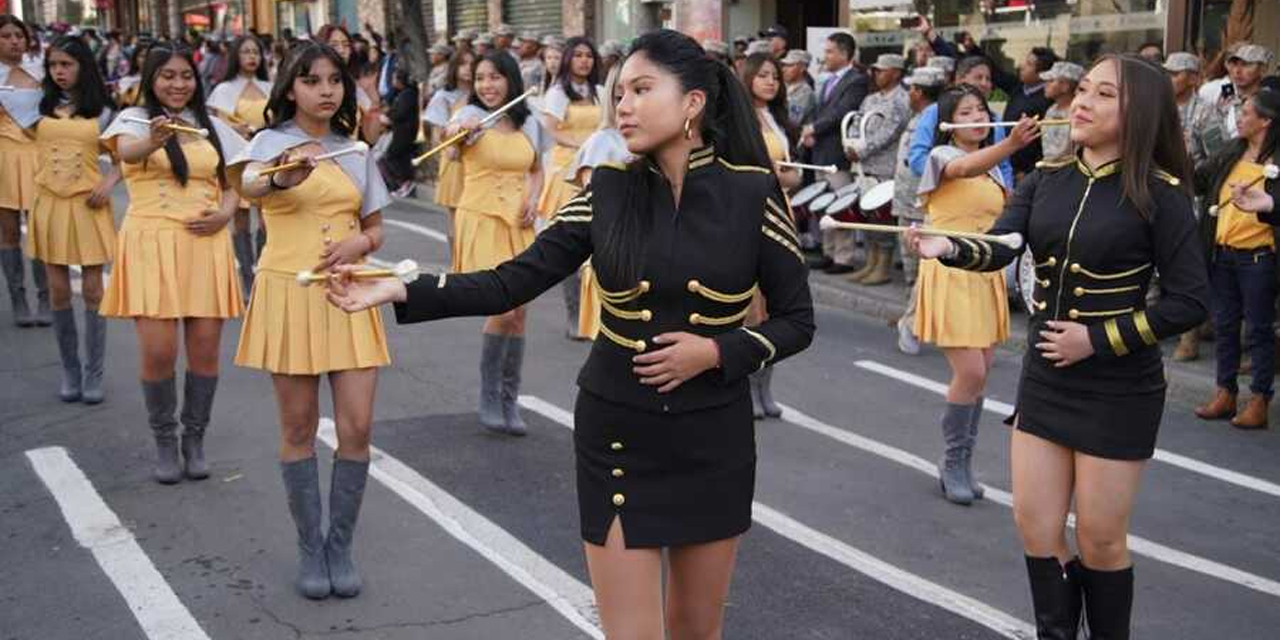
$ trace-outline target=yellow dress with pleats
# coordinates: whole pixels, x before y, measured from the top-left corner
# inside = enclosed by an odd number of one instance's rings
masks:
[[[327,302],[325,286],[300,287],[295,278],[299,271],[314,269],[325,246],[361,232],[359,215],[362,196],[354,181],[333,161],[323,161],[302,184],[289,189],[273,191],[260,199],[268,239],[259,261],[251,298],[241,331],[235,365],[266,370],[274,374],[317,375],[329,372],[389,365],[390,361],[383,321],[377,308],[349,314]]]
[[[914,333],[924,342],[947,348],[988,348],[1006,340],[1009,335],[1009,318],[1006,281],[1002,270],[991,272],[977,272],[948,267],[935,260],[923,260],[920,265],[918,280],[918,307],[914,323]],[[925,207],[928,226],[968,232],[986,232],[1003,211],[1005,192],[988,174],[978,177],[945,179],[937,189],[928,194]]]
[[[574,158],[578,149],[557,144],[551,152],[545,171],[544,186],[539,202],[538,211],[542,218],[551,218],[561,206],[578,194],[580,188],[567,181],[564,172]],[[591,104],[570,104],[567,108],[565,118],[555,130],[568,134],[579,144],[583,143],[599,126],[602,113],[601,105]]]
[[[39,154],[39,167],[35,177],[36,193],[29,217],[25,246],[27,255],[50,264],[96,266],[110,262],[117,239],[110,200],[104,207],[93,209],[86,200],[102,178],[98,162],[100,152],[99,125],[97,118],[66,117],[44,117],[35,126],[35,145]]]
[[[114,264],[101,308],[103,316],[135,318],[176,319],[192,317],[227,318],[240,316],[244,307],[228,227],[208,236],[199,236],[187,230],[184,221],[202,216],[204,211],[220,207],[222,189],[217,175],[218,153],[209,141],[189,134],[177,134],[189,168],[189,178],[183,186],[174,175],[164,149],[157,150],[141,163],[122,165],[123,177],[129,193],[130,204],[118,234]],[[106,142],[114,150],[118,137]]]
[[[460,159],[452,156],[452,154],[447,150],[437,154],[438,162],[438,172],[435,193],[435,203],[446,208],[456,208],[461,198],[463,187],[463,172]],[[465,99],[458,99],[451,109],[451,117],[467,104]]]
[[[38,150],[32,140],[4,110],[0,107],[0,209],[21,210],[29,210],[33,204],[36,191],[34,179],[39,165]]]
[[[452,271],[467,272],[492,268],[522,252],[533,243],[535,233],[533,227],[522,225],[523,206],[527,196],[527,178],[536,158],[535,151],[527,137],[520,131],[500,131],[491,129],[480,136],[476,143],[464,147],[461,156],[464,179],[463,191],[454,220],[454,239],[452,245]]]

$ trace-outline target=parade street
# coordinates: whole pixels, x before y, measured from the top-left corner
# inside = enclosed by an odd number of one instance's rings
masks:
[[[354,553],[366,583],[358,599],[311,602],[294,593],[295,537],[280,479],[278,413],[268,375],[232,365],[240,323],[228,322],[223,335],[221,380],[206,443],[212,478],[162,487],[150,477],[155,454],[139,387],[136,342],[130,322],[109,321],[105,404],[92,407],[58,401],[59,364],[52,329],[0,329],[0,640],[240,640],[304,638],[560,640],[601,637],[578,531],[572,423],[576,375],[591,345],[565,340],[565,309],[557,286],[531,305],[522,403],[530,433],[525,439],[491,435],[476,423],[480,318],[401,326],[384,310],[393,363],[379,373],[373,440],[374,463]],[[1007,417],[1016,393],[1019,356],[1001,350],[990,383],[974,462],[987,496],[967,509],[942,500],[935,466],[944,446],[938,425],[949,368],[939,352],[926,347],[917,358],[900,354],[884,321],[819,306],[814,346],[777,367],[775,392],[785,411],[782,419],[756,422],[758,458],[753,526],[742,543],[726,614],[726,639],[982,639],[1034,637],[1023,557],[1011,510]],[[1130,543],[1138,576],[1133,618],[1134,638],[1265,640],[1280,626],[1280,430],[1240,433],[1223,422],[1200,422],[1186,399],[1171,396],[1132,522]],[[389,264],[408,257],[432,266],[448,263],[444,214],[413,200],[384,210],[386,242],[376,256]],[[326,477],[335,440],[332,421],[322,416],[318,449]],[[321,414],[330,412],[327,384]]]

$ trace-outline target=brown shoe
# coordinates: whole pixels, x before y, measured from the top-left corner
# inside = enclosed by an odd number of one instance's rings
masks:
[[[1178,345],[1172,356],[1173,362],[1184,362],[1197,360],[1199,357],[1199,337],[1195,329],[1181,334]]]
[[[878,258],[871,271],[864,275],[860,283],[867,286],[878,286],[886,284],[890,282],[892,278],[891,272],[893,260],[892,249],[882,248],[877,248]]]
[[[1195,409],[1195,414],[1200,418],[1206,420],[1219,420],[1234,417],[1237,411],[1237,396],[1222,388],[1218,388],[1213,398],[1210,402]]]
[[[861,283],[862,279],[864,278],[874,270],[879,260],[879,251],[874,247],[869,246],[866,252],[866,261],[863,266],[851,273],[844,275],[846,280],[853,283]]]
[[[1232,426],[1244,430],[1258,430],[1268,428],[1268,412],[1269,398],[1258,395],[1253,395],[1248,402],[1244,410],[1231,420]]]

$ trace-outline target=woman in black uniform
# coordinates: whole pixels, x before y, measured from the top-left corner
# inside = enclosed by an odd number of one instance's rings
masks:
[[[333,282],[330,301],[351,312],[394,300],[400,324],[465,315],[496,315],[527,303],[593,258],[603,310],[601,333],[579,377],[575,436],[581,533],[606,636],[662,639],[665,627],[673,639],[718,637],[739,536],[750,527],[756,458],[748,374],[806,348],[814,330],[812,304],[794,226],[769,162],[754,109],[731,69],[707,58],[696,40],[663,29],[640,37],[622,70],[618,123],[628,149],[640,158],[629,165],[603,164],[595,170],[590,187],[566,204],[526,252],[490,271],[423,278],[408,287],[392,280]],[[752,329],[741,326],[756,290],[766,297],[768,319]],[[667,600],[661,601],[662,548],[669,548]]]
[[[1017,232],[1026,237],[1036,261],[1035,305],[1028,333],[1036,341],[1024,359],[1011,456],[1015,518],[1024,546],[1039,638],[1076,639],[1083,602],[1093,640],[1128,639],[1133,591],[1133,570],[1126,543],[1129,520],[1145,462],[1152,456],[1166,394],[1159,340],[1195,327],[1207,317],[1207,274],[1188,187],[1190,169],[1170,83],[1162,69],[1133,56],[1105,56],[1081,82],[1071,108],[1071,140],[1082,149],[1077,157],[1043,164],[1023,181],[990,234]],[[940,258],[947,266],[994,272],[1015,260],[1019,252],[995,243],[922,237],[912,231],[907,238],[924,258]],[[1071,559],[1064,527],[1074,496],[1079,559]],[[1145,308],[1145,294],[1155,271],[1160,273],[1162,296],[1157,304]]]

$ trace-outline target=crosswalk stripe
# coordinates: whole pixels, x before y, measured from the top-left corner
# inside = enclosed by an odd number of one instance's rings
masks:
[[[420,234],[442,243],[447,243],[448,239],[446,234],[440,232],[422,225],[399,220],[384,216],[383,221],[384,224],[400,228]]]
[[[170,587],[132,535],[97,492],[83,472],[63,447],[47,447],[27,451],[26,455],[34,470],[54,497],[77,542],[91,553],[103,571],[123,597],[147,638],[154,640],[209,640],[208,636]]]

